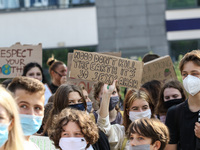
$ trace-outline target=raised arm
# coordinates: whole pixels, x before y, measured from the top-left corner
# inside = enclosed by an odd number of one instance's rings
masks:
[[[114,80],[112,85],[110,85],[104,84],[103,91],[102,100],[100,106],[99,115],[103,118],[107,117],[109,114],[109,109],[110,97],[116,86],[116,82],[118,81]]]

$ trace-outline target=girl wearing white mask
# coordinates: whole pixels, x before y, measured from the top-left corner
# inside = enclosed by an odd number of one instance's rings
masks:
[[[131,123],[129,127],[127,132],[127,136],[130,141],[129,150],[164,150],[164,149],[166,145],[169,141],[169,132],[167,126],[161,122],[157,119],[141,118]]]
[[[116,81],[114,81],[113,84],[104,89],[102,97],[102,101],[97,122],[99,126],[104,132],[108,137],[111,149],[114,150],[122,149],[128,150],[129,148],[129,142],[125,136],[125,134],[130,124],[137,119],[143,118],[145,117],[150,118],[154,116],[154,112],[151,112],[151,108],[153,111],[153,106],[152,101],[149,96],[145,91],[141,90],[129,90],[125,97],[124,104],[124,106],[123,125],[116,124],[112,125],[110,124],[109,119],[109,114],[108,110],[110,97],[112,93],[115,88],[115,85]]]
[[[60,149],[63,150],[93,150],[96,148],[91,145],[93,144],[97,141],[99,137],[97,125],[93,122],[88,114],[84,111],[74,110],[76,109],[74,109],[67,108],[62,110],[60,114],[56,117],[54,118],[53,123],[51,127],[48,131],[49,136],[51,140],[53,140],[55,147]]]
[[[191,150],[200,149],[200,124],[197,122],[200,116],[199,112],[200,110],[200,51],[198,50],[194,50],[190,52],[189,52],[184,56],[180,62],[179,67],[182,77],[183,81],[183,85],[185,89],[189,94],[188,100],[180,104],[170,108],[167,113],[166,120],[166,125],[168,126],[170,133],[170,139],[169,143],[166,148],[168,150],[176,150],[177,148],[182,150],[186,150],[190,149]]]
[[[0,86],[0,150],[24,150],[23,145],[23,137],[22,130],[20,125],[18,113],[17,106],[13,98],[4,88]]]

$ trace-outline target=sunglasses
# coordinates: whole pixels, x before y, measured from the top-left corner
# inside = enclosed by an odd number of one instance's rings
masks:
[[[62,77],[62,75],[56,71],[54,69],[53,71],[61,77]]]

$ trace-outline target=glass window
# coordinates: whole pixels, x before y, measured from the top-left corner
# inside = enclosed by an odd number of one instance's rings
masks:
[[[173,61],[174,61],[178,60],[178,56],[180,55],[184,55],[186,53],[192,50],[195,50],[200,48],[199,45],[200,47],[200,39],[198,40],[190,40],[174,41],[170,41],[169,43],[170,51],[170,55]]]

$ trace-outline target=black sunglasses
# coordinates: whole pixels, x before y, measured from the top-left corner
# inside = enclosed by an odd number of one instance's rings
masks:
[[[54,69],[53,71],[61,77],[62,77],[62,75],[56,71]]]

